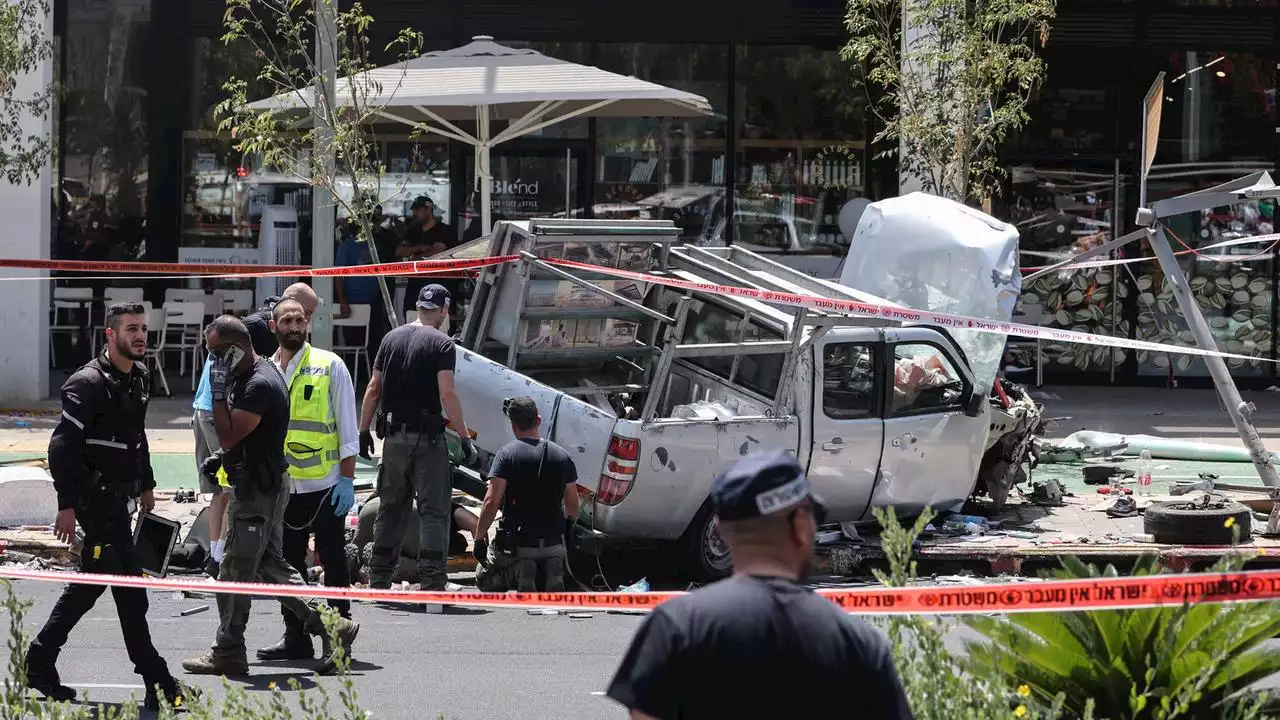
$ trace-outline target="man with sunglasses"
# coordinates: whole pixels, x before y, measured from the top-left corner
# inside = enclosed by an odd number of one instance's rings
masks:
[[[608,696],[630,709],[632,720],[721,718],[849,716],[854,702],[858,718],[896,720],[912,717],[885,639],[859,620],[847,615],[800,583],[808,574],[816,531],[825,510],[794,457],[782,450],[751,454],[714,479],[711,494],[718,530],[733,554],[735,576],[658,606],[643,623],[608,690]],[[714,668],[717,677],[734,678],[733,686],[706,682],[705,668]]]
[[[306,339],[310,316],[298,301],[286,298],[275,305],[272,326],[280,346],[272,359],[284,376],[289,392],[289,428],[285,443],[285,455],[289,468],[290,493],[283,520],[283,555],[304,577],[308,570],[309,542],[314,534],[316,550],[323,568],[325,586],[349,587],[350,573],[345,548],[345,518],[355,503],[355,458],[359,450],[358,424],[353,382],[345,362],[338,355],[312,346]],[[257,658],[264,661],[312,659],[315,649],[299,618],[282,606],[285,629],[284,637],[275,645],[257,650]],[[350,618],[350,601],[332,600],[328,603],[344,617]]]
[[[290,492],[284,449],[289,423],[289,397],[282,374],[271,359],[257,355],[245,323],[231,315],[216,318],[205,331],[206,344],[214,359],[210,380],[215,428],[221,449],[217,455],[233,493],[228,509],[226,545],[219,581],[306,585],[300,574],[284,558],[282,552],[283,519]],[[251,608],[250,595],[217,594],[220,621],[214,645],[205,655],[182,662],[188,673],[230,676],[246,676],[248,669],[244,636]],[[300,621],[309,635],[326,635],[318,604],[289,596],[279,602]],[[348,649],[360,630],[350,619],[338,617],[336,629],[340,643],[316,668],[318,674],[329,674],[337,669],[338,651]]]

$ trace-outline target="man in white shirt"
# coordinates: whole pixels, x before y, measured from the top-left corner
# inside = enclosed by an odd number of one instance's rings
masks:
[[[285,446],[291,485],[290,499],[284,512],[283,549],[285,559],[306,577],[311,535],[324,572],[324,585],[346,587],[351,583],[345,548],[346,515],[355,505],[354,482],[355,460],[360,448],[355,393],[349,370],[339,356],[311,346],[306,340],[310,316],[298,301],[285,299],[275,305],[271,325],[280,347],[272,358],[285,379],[290,399],[290,421]],[[260,660],[296,660],[314,658],[314,648],[309,636],[296,616],[284,612],[286,631],[279,644],[256,651]],[[330,600],[330,605],[345,617],[350,617],[350,602]]]

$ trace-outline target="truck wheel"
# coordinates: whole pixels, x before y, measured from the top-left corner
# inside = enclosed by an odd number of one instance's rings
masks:
[[[691,523],[680,543],[686,569],[696,582],[712,582],[729,576],[732,571],[732,559],[727,545],[716,529],[715,524],[715,515],[708,503],[699,512]]]
[[[1248,507],[1231,500],[1219,500],[1206,504],[1190,500],[1156,503],[1148,507],[1144,513],[1144,529],[1157,543],[1193,545],[1232,545],[1237,532],[1241,542],[1249,542],[1251,535],[1252,512]]]

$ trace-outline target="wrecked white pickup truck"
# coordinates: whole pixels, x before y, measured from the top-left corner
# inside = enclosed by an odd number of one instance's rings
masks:
[[[532,395],[543,415],[543,434],[566,448],[574,459],[585,502],[579,524],[593,538],[675,542],[690,576],[709,579],[728,572],[731,559],[715,530],[707,500],[712,477],[740,457],[757,449],[782,448],[795,453],[828,506],[830,522],[867,521],[872,507],[892,506],[905,515],[929,507],[955,510],[981,485],[1002,501],[1025,456],[1039,409],[1024,395],[1008,401],[992,399],[954,337],[943,329],[769,304],[752,299],[563,269],[545,261],[561,258],[681,280],[873,302],[877,299],[836,283],[816,279],[741,249],[678,246],[676,228],[667,221],[534,220],[499,223],[491,235],[451,255],[520,255],[520,262],[485,269],[479,276],[460,338],[456,382],[466,416],[483,456],[495,452],[512,437],[502,409],[504,398]]]

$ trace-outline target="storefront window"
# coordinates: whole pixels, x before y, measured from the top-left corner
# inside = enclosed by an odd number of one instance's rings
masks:
[[[1058,262],[1112,240],[1116,209],[1123,206],[1123,196],[1116,202],[1121,180],[1105,162],[1092,167],[1079,162],[1016,166],[1010,169],[1009,218],[1020,233],[1020,257],[1025,267],[1040,267]],[[1097,334],[1129,337],[1132,325],[1124,318],[1123,304],[1130,291],[1125,272],[1116,266],[1065,271],[1046,275],[1025,284],[1013,317],[1017,322]],[[1074,344],[1024,342],[1010,339],[1011,364],[1006,370],[1012,379],[1028,380],[1030,372],[1040,369],[1049,374],[1089,372],[1109,373],[1128,358],[1125,350]]]
[[[734,181],[736,205],[733,220],[734,236],[728,239],[724,220],[712,231],[715,239],[739,244],[755,251],[779,255],[781,260],[815,274],[833,276],[850,243],[838,227],[839,210],[850,200],[861,196],[865,169],[865,95],[854,87],[854,69],[840,58],[838,51],[798,46],[738,46],[736,87],[738,148]]]
[[[1151,200],[1179,195],[1223,183],[1260,170],[1273,171],[1275,154],[1275,64],[1273,59],[1256,55],[1184,52],[1163,56],[1167,77],[1160,140],[1148,190]],[[1275,232],[1275,201],[1254,201],[1166,219],[1167,234],[1220,349],[1257,359],[1227,359],[1233,374],[1247,377],[1271,373],[1262,359],[1274,357],[1274,320],[1273,247],[1268,244],[1219,245],[1223,242]],[[1180,345],[1196,344],[1157,263],[1147,262],[1137,271],[1137,338]],[[1207,376],[1205,362],[1190,356],[1139,352],[1139,374],[1161,376]]]
[[[64,123],[60,127],[62,143],[61,207],[57,240],[52,255],[62,258],[117,261],[135,259],[144,246],[148,167],[146,66],[151,60],[145,57],[150,27],[150,2],[117,0],[101,2],[68,1],[65,34]]]
[[[722,115],[716,117],[680,119],[660,118],[609,118],[596,121],[594,217],[601,218],[654,218],[674,220],[685,240],[705,238],[724,216],[725,159],[727,150],[726,125]],[[598,44],[595,64],[603,69],[701,95],[707,99],[715,111],[725,114],[728,95],[728,46],[697,44]]]

